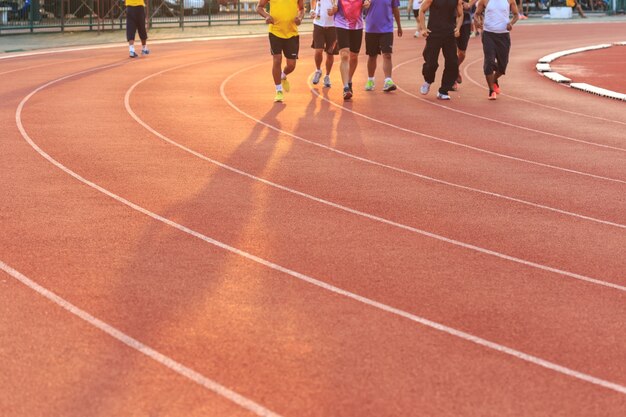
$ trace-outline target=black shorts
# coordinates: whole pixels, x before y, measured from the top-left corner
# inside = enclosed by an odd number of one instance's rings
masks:
[[[147,34],[145,24],[145,6],[126,6],[126,13],[127,14],[126,21],[126,27],[127,41],[134,41],[136,32],[138,32],[141,40],[144,41],[147,39]]]
[[[413,9],[413,14],[415,18],[418,18],[419,17],[419,13],[420,9]]]
[[[469,41],[471,32],[471,24],[463,24],[460,29],[460,35],[456,40],[457,48],[462,51],[466,51],[468,46]]]
[[[317,49],[323,49],[329,54],[338,55],[337,38],[336,30],[334,26],[328,27],[324,27],[314,24],[313,35],[312,48]]]
[[[511,44],[510,35],[509,33],[496,33],[483,31],[482,38],[484,57],[484,74],[488,75],[492,74],[496,71],[501,74],[505,74],[508,63]]]
[[[382,53],[392,53],[393,43],[393,32],[385,33],[367,33],[367,31],[365,35],[366,49],[366,54],[369,56],[376,56]]]
[[[272,55],[279,55],[282,53],[288,59],[298,59],[299,47],[299,36],[294,36],[290,38],[281,38],[277,36],[272,33],[269,33],[270,51]]]
[[[340,50],[345,48],[349,48],[350,52],[359,54],[362,44],[362,37],[363,29],[350,29],[336,28],[338,48]]]

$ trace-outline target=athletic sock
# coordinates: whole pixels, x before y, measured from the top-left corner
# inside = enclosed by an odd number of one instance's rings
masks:
[[[134,45],[129,45],[129,52],[135,52],[135,50]]]
[[[283,79],[283,80],[287,78],[286,74],[283,72],[281,72],[281,79]]]
[[[280,91],[282,91],[282,86],[283,85],[279,84],[275,86],[277,92]]]
[[[387,83],[387,82],[391,82],[393,80],[389,77],[385,78],[384,82]]]
[[[375,77],[368,77],[368,81],[375,81]]]

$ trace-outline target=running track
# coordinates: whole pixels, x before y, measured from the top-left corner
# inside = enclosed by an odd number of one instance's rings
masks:
[[[514,32],[510,73],[502,80],[503,95],[489,103],[483,84],[480,41],[471,39],[461,88],[448,103],[419,95],[422,41],[408,37],[396,41],[394,78],[401,91],[384,95],[380,73],[376,92],[364,93],[365,58],[357,71],[354,102],[343,104],[337,69],[331,90],[308,86],[313,58],[304,35],[301,56],[284,104],[274,105],[266,38],[155,45],[149,59],[127,60],[122,48],[16,58],[1,62],[0,232],[0,414],[8,416],[420,416],[622,416],[626,414],[626,152],[624,104],[561,87],[535,73],[536,58],[560,50],[618,40],[623,24],[520,26]]]

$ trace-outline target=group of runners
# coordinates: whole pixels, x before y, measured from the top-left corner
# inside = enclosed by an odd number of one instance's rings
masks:
[[[418,35],[426,39],[423,54],[424,62],[422,70],[424,82],[420,88],[421,94],[427,95],[435,79],[440,51],[443,52],[445,64],[437,98],[443,100],[450,100],[449,91],[457,89],[462,80],[459,67],[464,60],[473,22],[477,30],[482,29],[482,40],[484,56],[484,73],[489,89],[489,99],[494,101],[500,92],[499,79],[506,72],[511,44],[509,33],[519,17],[516,0],[409,0],[413,3],[414,14],[418,22]],[[356,70],[365,30],[365,50],[368,57],[366,91],[374,90],[378,56],[382,55],[384,81],[382,90],[387,93],[398,89],[392,78],[392,57],[394,37],[394,19],[397,26],[397,36],[402,37],[403,33],[399,9],[399,0],[312,0],[311,16],[314,22],[313,40],[315,71],[312,82],[318,85],[323,75],[322,64],[326,55],[323,83],[324,87],[331,87],[330,75],[336,54],[340,56],[340,70],[344,100],[352,100],[354,93],[352,80]],[[284,93],[291,89],[286,77],[295,70],[300,44],[298,30],[305,13],[303,0],[259,0],[257,11],[269,25],[270,52],[273,58],[272,73],[276,91],[274,101],[280,102],[284,101]],[[126,0],[127,10],[127,36],[130,58],[138,57],[134,47],[135,32],[139,32],[142,45],[142,54],[149,54],[146,39],[144,0]],[[425,17],[427,11],[429,16],[427,25]],[[283,55],[286,61],[283,67]]]
[[[423,54],[424,62],[422,70],[424,82],[420,88],[422,94],[427,95],[435,79],[440,51],[443,53],[445,63],[441,84],[437,93],[437,99],[450,100],[449,91],[456,90],[463,81],[458,68],[464,59],[470,37],[472,23],[478,29],[482,29],[482,39],[484,55],[484,72],[489,89],[489,99],[495,100],[500,91],[499,78],[505,74],[511,45],[509,33],[518,19],[518,11],[516,0],[412,0],[415,16],[418,21],[418,35],[426,39]],[[332,87],[330,74],[337,54],[340,59],[340,71],[344,100],[351,100],[354,95],[352,80],[356,70],[365,31],[365,47],[368,78],[365,85],[366,92],[374,90],[378,56],[382,54],[382,64],[384,77],[383,92],[390,92],[398,89],[392,78],[392,57],[394,37],[394,19],[397,27],[397,36],[402,37],[403,33],[399,9],[399,0],[312,0],[310,13],[314,23],[313,40],[315,71],[312,82],[317,85],[323,77],[323,87]],[[260,0],[256,11],[269,23],[270,52],[273,58],[272,73],[276,91],[274,101],[282,102],[290,87],[287,77],[295,69],[300,47],[298,28],[304,17],[304,0]],[[424,17],[428,11],[428,24]],[[283,67],[283,55],[287,63]],[[324,55],[326,59],[323,71]]]

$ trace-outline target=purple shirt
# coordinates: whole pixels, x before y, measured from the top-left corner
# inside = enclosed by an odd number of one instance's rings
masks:
[[[338,0],[338,11],[335,16],[335,28],[352,29],[363,29],[362,6],[364,0]]]
[[[393,23],[394,19],[392,8],[397,8],[400,4],[399,0],[372,0],[369,9],[367,9],[366,14],[365,31],[368,33],[393,33],[394,29]]]

